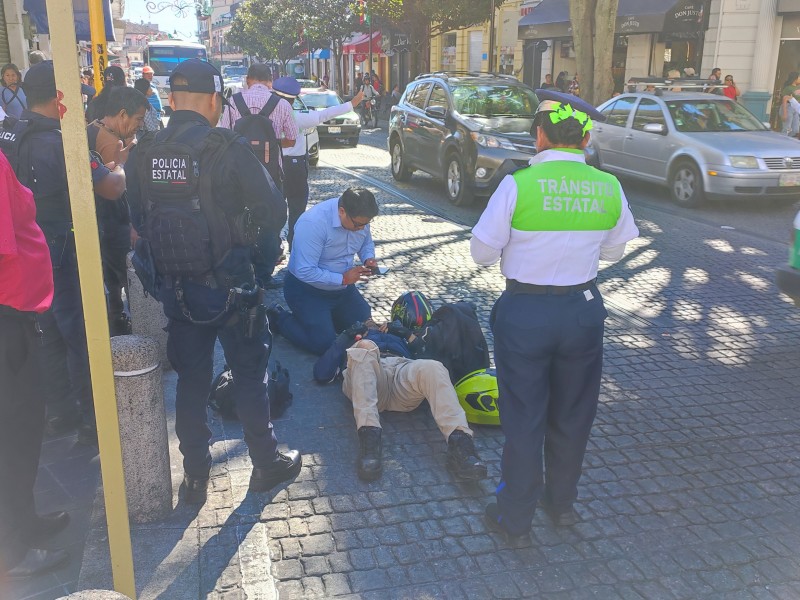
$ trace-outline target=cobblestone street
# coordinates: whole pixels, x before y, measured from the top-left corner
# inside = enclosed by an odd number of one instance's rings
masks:
[[[294,403],[275,426],[280,444],[303,451],[305,465],[296,481],[275,490],[274,496],[246,493],[251,467],[239,424],[212,417],[214,463],[209,501],[198,511],[179,501],[167,522],[131,526],[139,597],[168,599],[321,598],[444,600],[497,598],[600,599],[799,598],[800,587],[800,419],[798,415],[800,312],[773,285],[774,268],[785,261],[786,247],[761,229],[746,232],[718,227],[713,210],[696,219],[640,200],[635,189],[630,198],[642,234],[619,263],[602,268],[599,279],[609,312],[601,403],[587,452],[577,507],[582,523],[560,530],[537,513],[530,548],[512,549],[483,525],[483,511],[498,481],[503,435],[498,427],[476,427],[476,445],[489,466],[490,479],[478,485],[457,482],[445,468],[446,445],[425,404],[411,414],[384,413],[384,474],[374,483],[360,482],[354,469],[359,447],[351,408],[338,383],[320,387],[311,380],[312,358],[276,336],[272,358],[290,369]],[[481,206],[454,210],[438,201],[441,183],[420,175],[398,188],[391,183],[383,132],[366,133],[359,148],[325,146],[319,167],[312,170],[312,203],[340,194],[346,187],[366,184],[375,192],[382,209],[372,228],[379,258],[390,273],[360,285],[378,320],[387,319],[393,300],[405,290],[420,289],[436,304],[465,299],[475,304],[490,345],[489,310],[505,284],[498,267],[478,268],[469,257],[469,225],[479,216]],[[76,589],[112,586],[102,502],[97,498]],[[183,473],[174,433],[174,372],[164,375],[170,433],[173,483],[176,494]],[[757,224],[778,222],[786,207],[765,208]],[[36,594],[31,591],[14,598],[56,599],[64,588]],[[280,290],[269,292],[270,300],[283,301]],[[746,221],[735,209],[730,218]],[[218,347],[217,370],[224,364]]]

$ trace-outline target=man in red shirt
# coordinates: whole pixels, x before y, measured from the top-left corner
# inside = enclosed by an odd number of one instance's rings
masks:
[[[65,511],[43,516],[36,515],[33,489],[36,478],[45,423],[45,395],[39,387],[41,376],[37,369],[36,347],[38,340],[35,316],[50,308],[54,291],[50,253],[44,235],[36,222],[36,209],[32,193],[18,182],[5,156],[0,152],[0,333],[0,378],[3,388],[0,398],[0,550],[0,581],[4,572],[10,579],[34,576],[56,568],[68,560],[66,551],[38,549],[40,544],[66,527],[70,517]]]

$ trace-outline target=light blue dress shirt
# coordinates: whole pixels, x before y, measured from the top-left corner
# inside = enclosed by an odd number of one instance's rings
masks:
[[[304,213],[297,221],[288,267],[289,272],[301,281],[322,290],[335,291],[346,288],[342,283],[343,273],[354,266],[354,254],[358,254],[362,262],[375,257],[375,248],[368,224],[363,230],[353,231],[343,228],[338,212],[338,198],[332,198],[321,202]]]

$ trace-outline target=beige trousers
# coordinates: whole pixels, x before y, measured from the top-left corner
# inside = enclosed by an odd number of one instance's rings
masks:
[[[472,434],[446,369],[439,361],[422,359],[414,360],[398,357],[381,358],[377,345],[372,340],[361,340],[347,350],[347,368],[344,373],[343,392],[352,401],[357,428],[365,426],[380,427],[379,412],[387,411],[408,412],[418,407],[424,399],[428,400],[435,421],[446,440],[454,430],[459,429],[472,436]]]

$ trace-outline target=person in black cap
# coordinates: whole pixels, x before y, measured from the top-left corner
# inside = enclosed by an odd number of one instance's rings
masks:
[[[308,177],[307,142],[305,134],[301,133],[293,146],[284,150],[284,191],[288,206],[288,229],[287,240],[290,250],[294,235],[294,228],[298,218],[305,212],[309,196]],[[359,91],[353,99],[349,102],[319,110],[305,112],[295,111],[294,119],[300,131],[314,127],[328,120],[354,110],[364,98],[363,92]],[[298,81],[293,77],[281,77],[273,82],[273,93],[284,98],[291,104],[300,93],[301,87]]]
[[[267,172],[242,136],[225,129],[211,127],[218,122],[224,101],[222,77],[217,69],[205,61],[193,59],[181,62],[170,76],[172,114],[167,128],[137,143],[128,160],[128,194],[133,224],[140,237],[136,244],[137,257],[152,257],[155,269],[163,280],[159,295],[169,322],[167,355],[178,376],[176,399],[176,430],[184,460],[184,500],[197,504],[205,502],[211,464],[206,406],[211,384],[215,341],[220,341],[235,382],[234,398],[253,466],[249,491],[263,492],[298,475],[302,465],[299,451],[279,452],[270,417],[265,375],[272,341],[268,329],[262,291],[256,284],[252,261],[252,247],[259,229],[281,230],[286,218],[286,203]]]
[[[80,422],[79,441],[89,444],[96,443],[96,431],[84,321],[63,143],[60,128],[60,105],[57,97],[53,61],[44,61],[28,69],[23,85],[28,99],[28,107],[14,127],[2,135],[2,146],[21,183],[33,191],[37,212],[37,221],[44,233],[49,245],[54,273],[54,295],[52,308],[38,318],[44,339],[54,342],[43,347],[43,364],[67,362],[71,394],[61,402],[48,406],[48,417],[53,433],[68,430]],[[95,195],[105,201],[116,201],[125,191],[125,175],[121,167],[112,163],[105,165],[97,157],[89,154]],[[47,377],[48,386],[60,385],[55,378]],[[66,344],[66,357],[62,344]]]
[[[493,308],[490,323],[494,335],[501,424],[506,438],[496,502],[487,506],[485,518],[490,528],[505,534],[512,545],[526,543],[536,506],[539,501],[557,525],[573,525],[579,518],[574,508],[583,457],[598,404],[603,353],[603,328],[607,313],[595,282],[599,260],[616,261],[623,256],[626,243],[639,235],[619,180],[586,164],[583,153],[594,121],[604,119],[591,105],[573,95],[549,90],[535,90],[540,102],[532,126],[538,152],[528,166],[503,179],[473,230],[471,253],[475,262],[488,267],[502,258],[501,270],[506,278],[506,289]]]

